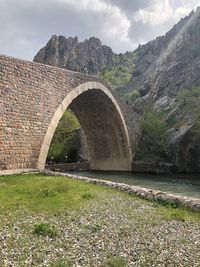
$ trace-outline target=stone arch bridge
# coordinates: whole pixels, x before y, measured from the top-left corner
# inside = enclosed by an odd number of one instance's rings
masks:
[[[126,171],[131,170],[132,154],[128,131],[125,120],[120,107],[110,88],[107,87],[96,77],[41,64],[26,61],[6,56],[0,56],[0,171],[6,170],[37,169],[44,169],[46,159],[49,147],[55,130],[61,117],[66,109],[69,108],[74,112],[85,132],[91,160],[91,169],[96,170],[115,170]]]

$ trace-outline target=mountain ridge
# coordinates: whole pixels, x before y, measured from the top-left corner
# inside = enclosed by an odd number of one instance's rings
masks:
[[[92,37],[81,42],[78,41],[78,37],[69,37],[53,35],[46,45],[45,47],[41,48],[37,54],[34,58],[33,61],[46,64],[52,65],[63,68],[76,71],[81,71],[86,65],[88,70],[89,74],[93,74],[97,73],[101,71],[106,67],[108,68],[112,67],[112,63],[113,53],[112,49],[107,46],[101,44],[100,40],[94,37]]]

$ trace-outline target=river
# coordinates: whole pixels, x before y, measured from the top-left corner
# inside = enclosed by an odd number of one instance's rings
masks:
[[[138,173],[120,172],[95,172],[83,171],[75,172],[69,172],[72,174],[89,177],[103,180],[107,180],[120,183],[124,183],[137,186],[154,189],[166,192],[174,193],[191,197],[200,198],[200,174],[168,174],[163,175],[145,174]]]

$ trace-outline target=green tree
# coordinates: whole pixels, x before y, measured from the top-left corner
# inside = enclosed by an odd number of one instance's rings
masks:
[[[136,158],[140,158],[140,159],[144,158],[159,159],[165,157],[167,150],[167,135],[166,137],[167,126],[166,122],[156,113],[150,109],[150,110],[145,111],[141,119],[140,125],[141,133],[141,138],[137,153],[136,154]]]
[[[65,156],[68,156],[68,158],[74,158],[77,156],[77,152],[80,146],[80,140],[78,130],[80,129],[80,125],[77,119],[74,114],[70,111],[66,111],[60,121],[57,127],[52,140],[49,150],[47,160],[51,159],[53,157],[54,161],[58,162],[62,162],[65,160]]]

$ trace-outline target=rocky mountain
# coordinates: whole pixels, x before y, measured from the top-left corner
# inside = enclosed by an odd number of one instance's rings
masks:
[[[87,68],[87,72],[90,74],[95,74],[102,71],[106,68],[106,69],[110,69],[113,65],[113,56],[114,54],[111,48],[102,44],[100,40],[92,36],[89,40],[82,41],[84,42],[79,42],[77,37],[72,38],[72,37],[67,38],[62,36],[53,35],[46,45],[46,46],[41,49],[34,58],[34,61],[55,66],[62,68],[65,68],[71,70],[78,71],[82,71],[85,65]]]

